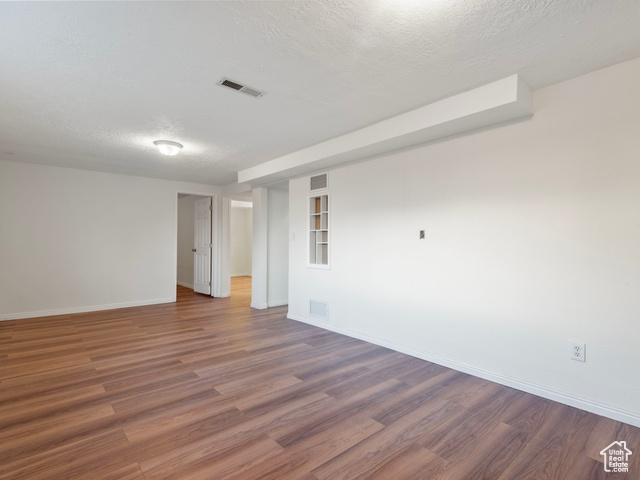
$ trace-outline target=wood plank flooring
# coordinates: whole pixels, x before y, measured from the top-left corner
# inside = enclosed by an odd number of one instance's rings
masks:
[[[211,299],[178,286],[178,303],[35,319],[0,322],[0,479],[108,479],[119,480],[194,479],[327,480],[332,479],[539,480],[640,479],[640,429],[543,399],[360,341],[286,319],[286,307],[261,311],[249,309],[250,278],[235,278],[231,299]],[[599,452],[615,440],[624,440],[633,452],[629,474],[605,474]]]

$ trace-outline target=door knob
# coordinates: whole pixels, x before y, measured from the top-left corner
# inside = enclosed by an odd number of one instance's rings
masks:
[[[194,252],[195,254],[196,250],[195,247],[194,249],[193,247],[192,252]]]

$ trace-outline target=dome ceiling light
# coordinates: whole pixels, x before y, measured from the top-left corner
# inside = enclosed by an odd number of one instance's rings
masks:
[[[161,153],[167,156],[173,156],[177,154],[183,147],[183,145],[179,143],[173,141],[163,140],[158,140],[153,142],[158,148]]]

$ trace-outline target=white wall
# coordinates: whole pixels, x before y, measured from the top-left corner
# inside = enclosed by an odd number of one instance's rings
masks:
[[[288,205],[289,198],[288,191],[284,189],[259,187],[253,190],[252,194],[253,204],[252,273],[252,294],[251,307],[261,309],[288,304],[288,265],[289,257],[288,246],[289,228]]]
[[[212,288],[212,295],[216,297],[229,297],[231,293],[230,256],[230,207],[231,201],[229,197],[222,195],[216,201],[213,209],[212,236],[213,243]]]
[[[252,261],[252,209],[249,202],[241,202],[249,205],[235,206],[232,200],[230,212],[230,268],[231,276],[251,276]]]
[[[530,120],[487,129],[330,171],[332,257],[330,271],[306,267],[308,177],[290,181],[290,234],[295,235],[290,250],[289,317],[339,331],[550,398],[640,426],[640,380],[635,370],[640,361],[640,160],[638,155],[640,58],[537,91],[534,96],[535,116]],[[569,360],[569,339],[587,343],[587,363]],[[328,302],[329,320],[312,319],[309,315],[309,299]],[[426,229],[427,240],[418,240],[419,229]]]
[[[193,289],[194,271],[194,255],[192,250],[195,243],[194,235],[195,225],[195,218],[194,213],[196,196],[184,196],[178,199],[178,233],[177,256],[177,284]]]
[[[288,288],[289,222],[288,211],[289,199],[287,190],[272,188],[268,188],[268,244],[267,248],[268,264],[267,280],[268,284],[267,293],[269,307],[284,305],[288,304]]]
[[[268,307],[267,281],[268,275],[268,189],[262,187],[252,190],[252,196],[253,211],[252,220],[252,289],[251,308],[264,309]]]
[[[13,162],[0,161],[0,313],[0,319],[15,318],[173,301],[175,297],[177,236],[177,193],[217,194],[216,187]]]

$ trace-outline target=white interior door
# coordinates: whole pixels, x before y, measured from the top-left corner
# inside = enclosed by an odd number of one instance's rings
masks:
[[[211,221],[212,215],[211,204],[211,197],[196,200],[194,211],[195,217],[194,246],[193,250],[194,254],[194,291],[200,293],[211,295]]]

